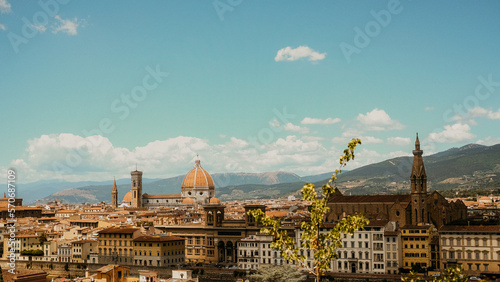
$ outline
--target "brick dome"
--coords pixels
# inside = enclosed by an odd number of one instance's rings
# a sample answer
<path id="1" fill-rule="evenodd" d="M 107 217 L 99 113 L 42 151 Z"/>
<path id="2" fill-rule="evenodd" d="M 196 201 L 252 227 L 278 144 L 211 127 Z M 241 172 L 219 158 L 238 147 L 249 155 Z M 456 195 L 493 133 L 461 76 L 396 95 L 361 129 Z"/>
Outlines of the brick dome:
<path id="1" fill-rule="evenodd" d="M 214 188 L 214 183 L 212 178 L 208 172 L 201 167 L 200 160 L 196 160 L 195 165 L 193 169 L 187 173 L 182 183 L 181 189 L 182 188 Z"/>
<path id="2" fill-rule="evenodd" d="M 132 191 L 128 191 L 124 196 L 122 202 L 125 203 L 130 203 L 131 201 Z"/>

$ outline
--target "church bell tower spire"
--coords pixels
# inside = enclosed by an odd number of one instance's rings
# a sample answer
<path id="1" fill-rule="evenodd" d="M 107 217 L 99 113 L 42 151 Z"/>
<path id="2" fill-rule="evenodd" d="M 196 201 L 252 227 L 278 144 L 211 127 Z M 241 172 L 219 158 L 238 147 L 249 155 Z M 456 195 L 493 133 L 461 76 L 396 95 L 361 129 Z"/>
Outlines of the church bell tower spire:
<path id="1" fill-rule="evenodd" d="M 415 144 L 415 149 L 413 152 L 414 157 L 413 159 L 412 170 L 410 178 L 411 182 L 411 201 L 412 209 L 411 224 L 416 225 L 422 223 L 428 223 L 430 217 L 427 206 L 427 179 L 424 165 L 422 156 L 423 152 L 420 147 L 420 143 L 417 132 Z"/>

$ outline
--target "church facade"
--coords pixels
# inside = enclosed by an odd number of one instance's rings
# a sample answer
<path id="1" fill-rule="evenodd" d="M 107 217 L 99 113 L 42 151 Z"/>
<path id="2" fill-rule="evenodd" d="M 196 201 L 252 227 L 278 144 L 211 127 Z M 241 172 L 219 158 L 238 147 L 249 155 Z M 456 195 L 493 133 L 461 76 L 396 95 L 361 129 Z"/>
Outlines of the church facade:
<path id="1" fill-rule="evenodd" d="M 423 152 L 420 148 L 420 142 L 417 135 L 415 146 L 412 169 L 410 176 L 411 190 L 410 195 L 362 195 L 348 196 L 337 193 L 329 201 L 330 212 L 327 216 L 327 220 L 330 222 L 338 221 L 347 215 L 358 214 L 364 214 L 366 218 L 371 220 L 382 219 L 397 222 L 400 226 L 411 225 L 432 224 L 438 228 L 455 220 L 466 219 L 467 215 L 467 209 L 462 201 L 449 202 L 437 191 L 428 194 L 427 187 L 427 177 L 422 156 Z"/>

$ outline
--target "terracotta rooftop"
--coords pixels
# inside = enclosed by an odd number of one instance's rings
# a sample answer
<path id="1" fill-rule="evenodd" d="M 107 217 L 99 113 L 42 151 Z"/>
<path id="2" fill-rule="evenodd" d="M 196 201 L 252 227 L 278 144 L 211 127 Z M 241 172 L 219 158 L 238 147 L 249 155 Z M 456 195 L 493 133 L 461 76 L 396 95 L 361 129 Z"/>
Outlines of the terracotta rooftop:
<path id="1" fill-rule="evenodd" d="M 355 195 L 353 196 L 337 196 L 331 197 L 330 202 L 333 203 L 366 203 L 387 202 L 397 202 L 395 201 L 404 202 L 411 202 L 411 195 Z"/>
<path id="2" fill-rule="evenodd" d="M 100 234 L 131 234 L 140 229 L 138 228 L 132 228 L 128 227 L 122 228 L 117 227 L 113 227 L 111 228 L 105 229 L 98 232 Z"/>
<path id="3" fill-rule="evenodd" d="M 451 232 L 449 231 L 456 232 L 500 232 L 500 225 L 490 225 L 482 226 L 484 225 L 474 226 L 466 226 L 448 225 L 444 225 L 446 226 L 442 226 L 439 230 L 439 232 Z"/>
<path id="4" fill-rule="evenodd" d="M 370 220 L 369 224 L 365 225 L 370 227 L 373 226 L 383 226 L 388 225 L 386 224 L 390 221 L 386 220 Z"/>
<path id="5" fill-rule="evenodd" d="M 133 240 L 133 241 L 140 242 L 158 242 L 177 241 L 184 241 L 185 239 L 181 237 L 175 236 L 140 236 L 134 239 Z"/>

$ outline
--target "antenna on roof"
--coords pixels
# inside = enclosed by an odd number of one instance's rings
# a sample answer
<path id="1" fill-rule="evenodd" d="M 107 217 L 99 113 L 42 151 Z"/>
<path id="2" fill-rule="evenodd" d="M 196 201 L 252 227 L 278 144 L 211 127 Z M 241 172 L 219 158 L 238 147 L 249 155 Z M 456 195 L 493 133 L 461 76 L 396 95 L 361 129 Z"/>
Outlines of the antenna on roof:
<path id="1" fill-rule="evenodd" d="M 137 170 L 137 162 L 136 164 L 136 172 Z"/>

